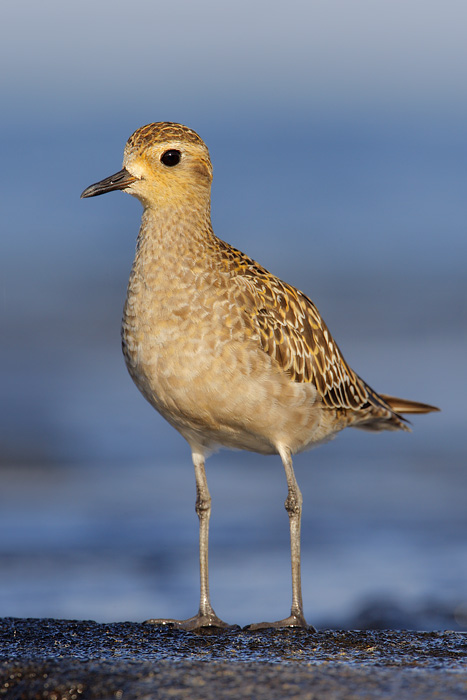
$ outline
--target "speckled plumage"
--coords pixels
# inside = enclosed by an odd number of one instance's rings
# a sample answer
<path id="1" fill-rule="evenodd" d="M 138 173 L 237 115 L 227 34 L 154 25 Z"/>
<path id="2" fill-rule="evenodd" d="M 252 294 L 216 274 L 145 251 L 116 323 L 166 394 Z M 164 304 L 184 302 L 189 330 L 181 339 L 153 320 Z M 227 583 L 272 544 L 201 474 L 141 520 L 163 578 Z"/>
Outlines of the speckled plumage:
<path id="1" fill-rule="evenodd" d="M 123 349 L 129 372 L 144 396 L 190 443 L 196 470 L 201 533 L 206 537 L 205 572 L 201 556 L 201 600 L 199 616 L 178 624 L 187 627 L 221 623 L 210 607 L 207 577 L 207 525 L 202 512 L 210 498 L 204 474 L 204 456 L 220 445 L 282 456 L 290 492 L 286 504 L 291 521 L 293 592 L 292 617 L 274 624 L 304 625 L 299 576 L 299 532 L 301 496 L 293 474 L 291 455 L 327 440 L 347 426 L 373 430 L 408 428 L 399 412 L 421 413 L 436 409 L 430 406 L 377 394 L 348 366 L 312 301 L 301 292 L 277 278 L 254 261 L 214 235 L 210 218 L 210 193 L 212 167 L 207 147 L 195 132 L 181 125 L 162 122 L 140 127 L 126 144 L 123 171 L 85 190 L 82 196 L 92 196 L 115 189 L 124 189 L 141 200 L 144 210 L 130 279 L 122 326 Z M 167 167 L 161 158 L 170 150 L 180 154 L 180 162 Z"/>

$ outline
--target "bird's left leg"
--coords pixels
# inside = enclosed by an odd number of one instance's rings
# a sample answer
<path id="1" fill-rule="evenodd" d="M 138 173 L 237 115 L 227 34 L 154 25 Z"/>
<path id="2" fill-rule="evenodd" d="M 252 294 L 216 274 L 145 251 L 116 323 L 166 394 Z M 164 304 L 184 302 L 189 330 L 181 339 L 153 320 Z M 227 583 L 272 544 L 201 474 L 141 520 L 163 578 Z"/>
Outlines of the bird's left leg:
<path id="1" fill-rule="evenodd" d="M 192 457 L 195 470 L 196 488 L 196 504 L 195 508 L 199 519 L 199 550 L 200 572 L 200 604 L 198 613 L 194 616 L 185 620 L 167 619 L 152 619 L 146 622 L 154 624 L 165 625 L 181 629 L 194 631 L 205 628 L 214 628 L 227 629 L 233 627 L 218 618 L 213 609 L 210 601 L 209 584 L 208 557 L 209 524 L 211 509 L 211 499 L 207 483 L 205 468 L 205 458 L 203 453 L 193 448 Z"/>

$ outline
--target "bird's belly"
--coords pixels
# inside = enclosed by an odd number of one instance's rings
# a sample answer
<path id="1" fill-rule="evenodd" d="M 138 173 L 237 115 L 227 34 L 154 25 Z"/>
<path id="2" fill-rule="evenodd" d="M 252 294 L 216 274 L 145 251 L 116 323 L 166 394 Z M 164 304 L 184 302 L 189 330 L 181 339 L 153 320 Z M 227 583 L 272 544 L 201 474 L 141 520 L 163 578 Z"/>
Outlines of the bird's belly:
<path id="1" fill-rule="evenodd" d="M 164 324 L 158 329 L 156 324 L 151 324 L 151 329 L 142 325 L 135 327 L 124 320 L 122 337 L 124 353 L 128 369 L 135 383 L 146 398 L 191 444 L 210 449 L 220 445 L 268 454 L 277 452 L 277 445 L 286 445 L 294 452 L 300 451 L 323 439 L 316 390 L 313 385 L 294 382 L 260 349 L 255 341 L 219 337 L 218 328 L 210 330 L 204 323 L 202 336 L 198 324 L 185 325 L 184 333 L 180 334 L 178 325 Z"/>

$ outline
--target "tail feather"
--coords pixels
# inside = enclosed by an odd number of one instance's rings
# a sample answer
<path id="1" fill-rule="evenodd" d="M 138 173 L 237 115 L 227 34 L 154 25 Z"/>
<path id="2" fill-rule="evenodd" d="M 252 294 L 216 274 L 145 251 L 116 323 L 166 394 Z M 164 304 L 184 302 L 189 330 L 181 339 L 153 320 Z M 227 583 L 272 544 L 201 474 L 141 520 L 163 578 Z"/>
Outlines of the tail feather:
<path id="1" fill-rule="evenodd" d="M 383 394 L 379 394 L 382 399 L 389 405 L 392 411 L 403 414 L 422 414 L 439 411 L 440 409 L 434 406 L 415 401 L 408 400 L 390 396 Z"/>

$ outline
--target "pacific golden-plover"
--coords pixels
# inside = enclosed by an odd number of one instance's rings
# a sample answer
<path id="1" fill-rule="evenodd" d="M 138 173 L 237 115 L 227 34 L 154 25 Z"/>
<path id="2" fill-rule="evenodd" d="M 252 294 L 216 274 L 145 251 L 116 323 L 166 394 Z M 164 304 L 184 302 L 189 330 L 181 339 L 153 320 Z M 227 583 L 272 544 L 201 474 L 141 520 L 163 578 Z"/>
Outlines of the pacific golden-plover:
<path id="1" fill-rule="evenodd" d="M 211 226 L 210 207 L 212 167 L 207 147 L 195 131 L 176 123 L 160 122 L 138 128 L 126 143 L 122 170 L 84 190 L 81 197 L 91 197 L 115 190 L 125 190 L 140 200 L 144 208 L 123 314 L 122 333 L 123 350 L 129 373 L 146 399 L 190 444 L 196 479 L 196 511 L 199 518 L 200 580 L 200 606 L 197 614 L 187 620 L 149 620 L 186 629 L 229 626 L 216 616 L 210 601 L 208 575 L 208 537 L 211 502 L 205 474 L 205 457 L 220 445 L 267 454 L 279 454 L 286 473 L 288 493 L 285 503 L 290 525 L 292 584 L 291 616 L 276 622 L 252 624 L 249 628 L 277 627 L 309 627 L 303 613 L 300 564 L 300 530 L 302 497 L 293 472 L 292 455 L 326 441 L 348 426 L 369 430 L 409 430 L 401 414 L 422 413 L 439 410 L 433 406 L 376 393 L 349 367 L 312 301 L 304 294 L 271 274 L 255 261 L 215 236 Z"/>

